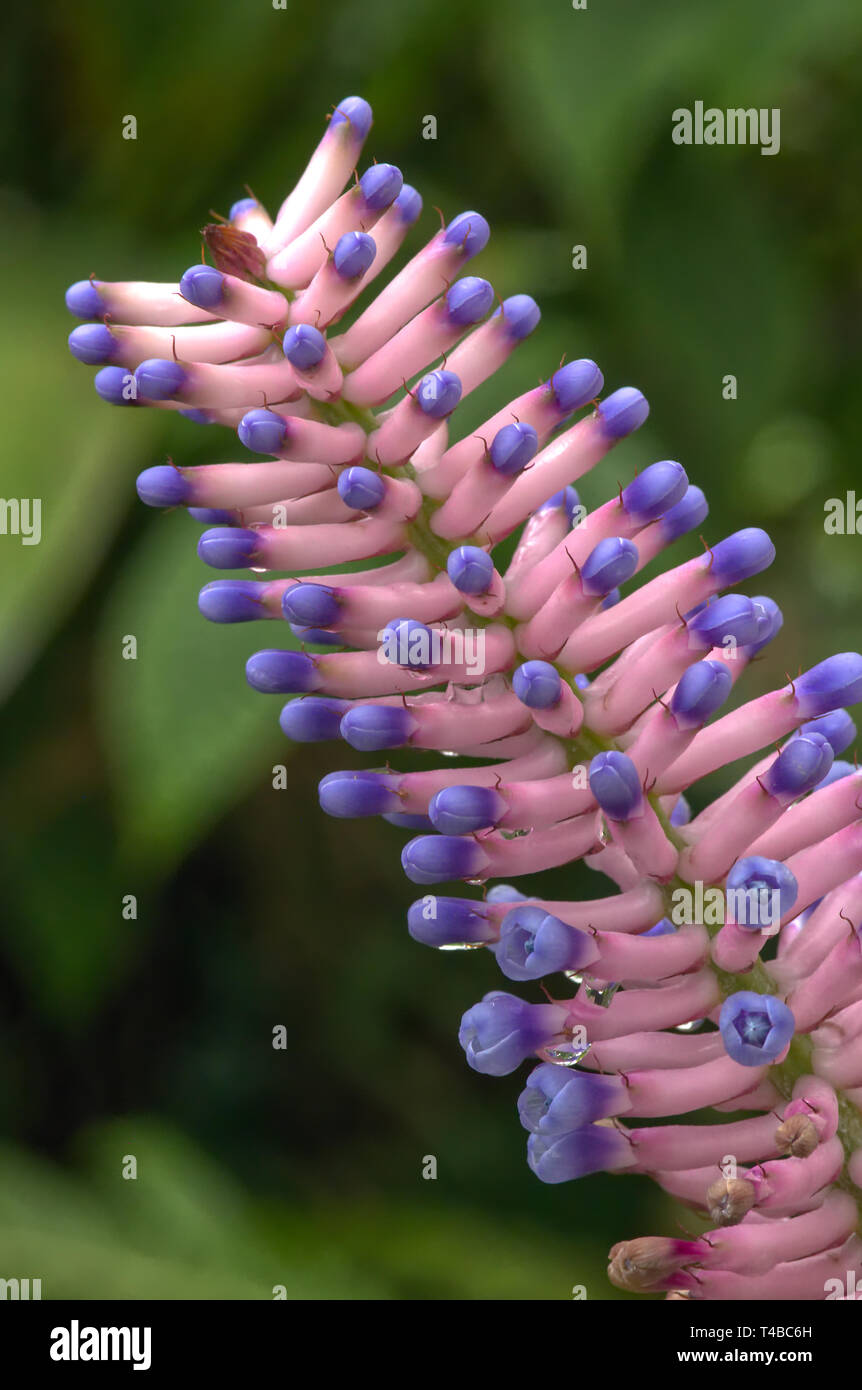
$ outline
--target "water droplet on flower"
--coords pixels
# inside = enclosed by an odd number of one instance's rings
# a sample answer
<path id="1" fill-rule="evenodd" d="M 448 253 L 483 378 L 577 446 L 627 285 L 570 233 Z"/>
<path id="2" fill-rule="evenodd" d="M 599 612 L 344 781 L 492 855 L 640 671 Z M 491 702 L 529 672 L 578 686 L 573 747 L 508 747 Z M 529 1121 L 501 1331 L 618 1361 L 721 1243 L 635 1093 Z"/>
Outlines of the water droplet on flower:
<path id="1" fill-rule="evenodd" d="M 586 999 L 600 1007 L 607 1008 L 620 987 L 618 982 L 610 982 L 601 986 L 586 985 L 584 990 Z"/>
<path id="2" fill-rule="evenodd" d="M 574 1067 L 586 1056 L 590 1049 L 590 1044 L 581 1047 L 573 1044 L 563 1045 L 564 1046 L 544 1048 L 539 1055 L 554 1065 L 569 1067 Z"/>
<path id="3" fill-rule="evenodd" d="M 437 949 L 441 951 L 466 951 L 484 949 L 485 943 L 481 942 L 464 942 L 462 943 L 448 943 L 438 946 Z"/>

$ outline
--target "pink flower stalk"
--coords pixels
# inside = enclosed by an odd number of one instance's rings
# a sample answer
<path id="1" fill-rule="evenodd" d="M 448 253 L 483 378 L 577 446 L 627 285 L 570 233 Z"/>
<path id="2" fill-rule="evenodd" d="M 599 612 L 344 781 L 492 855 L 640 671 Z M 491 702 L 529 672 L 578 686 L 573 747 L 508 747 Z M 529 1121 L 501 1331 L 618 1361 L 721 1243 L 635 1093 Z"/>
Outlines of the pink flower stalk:
<path id="1" fill-rule="evenodd" d="M 465 271 L 490 234 L 482 215 L 466 211 L 442 228 L 380 289 L 375 283 L 421 214 L 421 200 L 393 165 L 373 163 L 349 184 L 372 121 L 368 104 L 353 96 L 339 104 L 301 179 L 273 219 L 250 197 L 204 234 L 216 265 L 193 265 L 173 284 L 80 282 L 67 292 L 69 310 L 89 322 L 71 332 L 71 352 L 99 368 L 95 388 L 108 402 L 154 406 L 233 428 L 258 461 L 146 469 L 137 492 L 152 507 L 186 506 L 207 524 L 197 550 L 208 566 L 258 575 L 217 580 L 203 587 L 199 608 L 211 622 L 286 621 L 294 638 L 257 652 L 246 668 L 254 690 L 292 696 L 280 714 L 285 735 L 299 741 L 343 740 L 363 752 L 427 749 L 428 769 L 330 772 L 319 786 L 322 808 L 335 817 L 378 816 L 415 833 L 401 852 L 407 878 L 426 887 L 459 879 L 483 893 L 454 897 L 427 892 L 408 911 L 410 934 L 437 949 L 486 948 L 510 982 L 563 981 L 538 1003 L 496 990 L 465 1014 L 459 1036 L 472 1067 L 497 1076 L 537 1059 L 518 1104 L 532 1170 L 550 1184 L 602 1170 L 643 1172 L 700 1213 L 706 1230 L 688 1240 L 654 1237 L 614 1245 L 608 1273 L 620 1287 L 695 1299 L 825 1298 L 832 1281 L 862 1274 L 856 1190 L 862 1181 L 862 773 L 835 759 L 856 737 L 846 706 L 862 699 L 862 656 L 845 652 L 729 713 L 720 712 L 746 667 L 782 627 L 772 600 L 729 592 L 770 565 L 774 547 L 761 529 L 743 529 L 652 579 L 631 583 L 650 562 L 704 522 L 707 501 L 676 461 L 655 462 L 587 516 L 572 485 L 647 418 L 647 400 L 627 385 L 604 396 L 601 370 L 587 358 L 563 365 L 466 435 L 457 431 L 457 409 L 537 327 L 539 308 L 523 293 L 498 303 L 490 283 Z M 610 878 L 615 891 L 590 901 L 547 901 L 488 880 L 534 873 L 581 858 Z M 693 819 L 684 794 L 700 777 L 755 753 L 760 760 Z M 678 1123 L 709 1106 L 733 1121 Z M 504 570 L 494 547 L 516 532 L 514 554 Z"/>

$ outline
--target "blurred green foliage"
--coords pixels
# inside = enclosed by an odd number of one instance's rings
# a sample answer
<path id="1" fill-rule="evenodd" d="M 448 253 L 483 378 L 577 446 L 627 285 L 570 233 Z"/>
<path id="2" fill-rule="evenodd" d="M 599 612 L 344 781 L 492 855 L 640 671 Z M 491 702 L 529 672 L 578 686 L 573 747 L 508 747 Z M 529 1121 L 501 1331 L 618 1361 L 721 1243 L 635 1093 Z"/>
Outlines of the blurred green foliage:
<path id="1" fill-rule="evenodd" d="M 212 629 L 196 613 L 196 591 L 210 576 L 194 555 L 194 525 L 183 515 L 149 515 L 134 499 L 135 473 L 170 454 L 188 464 L 231 457 L 230 439 L 162 412 L 109 410 L 65 351 L 64 286 L 79 277 L 173 279 L 199 255 L 198 227 L 250 187 L 276 206 L 316 141 L 326 109 L 352 90 L 369 97 L 377 119 L 366 153 L 395 161 L 424 194 L 426 212 L 412 244 L 465 206 L 483 210 L 494 230 L 480 267 L 502 293 L 534 292 L 545 310 L 541 328 L 465 413 L 468 427 L 569 355 L 594 355 L 611 386 L 635 381 L 653 404 L 649 424 L 584 483 L 589 506 L 654 457 L 677 456 L 711 499 L 708 538 L 757 522 L 771 530 L 780 554 L 764 585 L 786 612 L 782 636 L 744 683 L 745 697 L 836 650 L 858 645 L 859 538 L 823 536 L 823 501 L 854 486 L 859 452 L 862 10 L 844 0 L 625 1 L 574 11 L 567 1 L 333 0 L 325 6 L 150 1 L 147 12 L 85 0 L 73 7 L 21 7 L 8 16 L 3 61 L 3 268 L 4 496 L 42 496 L 44 537 L 37 547 L 0 540 L 0 689 L 3 695 L 3 915 L 0 927 L 0 1275 L 43 1277 L 46 1297 L 268 1298 L 282 1284 L 290 1297 L 485 1299 L 619 1296 L 604 1283 L 604 1251 L 618 1238 L 672 1227 L 671 1206 L 643 1179 L 602 1179 L 546 1190 L 525 1169 L 514 1078 L 496 1084 L 467 1071 L 454 1036 L 460 1012 L 496 982 L 488 960 L 426 953 L 407 939 L 403 914 L 412 894 L 397 868 L 401 834 L 388 825 L 327 823 L 315 806 L 319 775 L 357 757 L 344 748 L 288 748 L 277 733 L 277 705 L 246 690 L 242 662 L 259 643 L 249 628 Z M 781 152 L 672 145 L 671 111 L 695 103 L 781 108 Z M 542 880 L 561 897 L 601 891 L 582 868 Z M 272 765 L 289 760 L 288 792 L 272 790 Z M 138 1181 L 121 1179 L 122 1155 L 138 1157 Z M 124 635 L 137 635 L 138 661 L 120 659 Z M 438 1157 L 438 1181 L 421 1180 L 424 1155 Z M 421 139 L 423 115 L 437 115 L 438 139 Z M 124 115 L 137 116 L 138 140 L 120 138 Z M 738 400 L 721 398 L 725 373 L 738 377 Z M 588 271 L 571 269 L 576 244 L 588 247 Z M 288 1048 L 272 1049 L 272 1029 L 284 1024 Z M 126 894 L 139 900 L 136 920 L 121 915 Z"/>

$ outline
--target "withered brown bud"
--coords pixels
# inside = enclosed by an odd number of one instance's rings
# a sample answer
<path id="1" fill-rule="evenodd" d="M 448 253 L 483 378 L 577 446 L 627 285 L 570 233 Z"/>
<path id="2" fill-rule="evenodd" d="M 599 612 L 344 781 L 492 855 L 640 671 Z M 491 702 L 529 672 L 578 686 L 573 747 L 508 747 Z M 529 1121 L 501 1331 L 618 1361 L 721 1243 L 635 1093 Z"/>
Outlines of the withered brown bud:
<path id="1" fill-rule="evenodd" d="M 667 1276 L 675 1272 L 689 1256 L 687 1243 L 663 1237 L 647 1237 L 616 1243 L 609 1252 L 608 1277 L 614 1285 L 627 1291 L 644 1291 L 661 1289 Z"/>
<path id="2" fill-rule="evenodd" d="M 776 1130 L 775 1139 L 776 1145 L 787 1155 L 803 1158 L 812 1154 L 819 1144 L 819 1136 L 816 1128 L 809 1116 L 795 1113 L 783 1121 Z"/>
<path id="3" fill-rule="evenodd" d="M 707 1188 L 706 1201 L 710 1219 L 718 1226 L 736 1225 L 754 1205 L 756 1195 L 755 1185 L 746 1179 L 733 1179 L 719 1178 Z"/>
<path id="4" fill-rule="evenodd" d="M 202 228 L 201 234 L 212 255 L 217 269 L 225 273 L 247 281 L 266 279 L 266 259 L 255 237 L 228 224 L 211 223 Z"/>

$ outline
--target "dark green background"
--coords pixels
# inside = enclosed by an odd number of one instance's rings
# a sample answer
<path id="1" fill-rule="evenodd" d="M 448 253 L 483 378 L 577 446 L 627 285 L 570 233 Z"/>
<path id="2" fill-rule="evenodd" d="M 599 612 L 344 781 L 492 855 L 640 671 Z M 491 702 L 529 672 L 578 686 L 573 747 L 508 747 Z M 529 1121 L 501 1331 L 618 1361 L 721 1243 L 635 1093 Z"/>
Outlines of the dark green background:
<path id="1" fill-rule="evenodd" d="M 708 539 L 753 522 L 772 531 L 780 558 L 749 592 L 769 591 L 785 609 L 785 631 L 743 685 L 746 696 L 858 640 L 859 538 L 823 535 L 823 501 L 855 485 L 859 447 L 862 9 L 850 0 L 617 1 L 574 12 L 567 0 L 334 0 L 330 3 L 149 3 L 143 7 L 80 3 L 16 9 L 3 48 L 3 495 L 43 497 L 43 541 L 37 548 L 0 538 L 0 678 L 3 748 L 0 979 L 0 1276 L 42 1277 L 45 1297 L 269 1297 L 276 1283 L 293 1295 L 333 1298 L 569 1298 L 573 1284 L 605 1299 L 604 1253 L 618 1238 L 676 1228 L 670 1204 L 645 1180 L 598 1178 L 551 1190 L 530 1175 L 514 1107 L 520 1078 L 492 1081 L 469 1072 L 455 1039 L 460 1012 L 499 980 L 489 958 L 432 954 L 409 941 L 403 919 L 413 893 L 397 866 L 402 834 L 386 824 L 328 822 L 316 806 L 318 777 L 358 756 L 330 746 L 288 748 L 276 728 L 278 705 L 246 689 L 242 661 L 261 642 L 250 627 L 213 628 L 197 615 L 196 591 L 211 575 L 194 555 L 196 527 L 184 514 L 151 514 L 135 499 L 135 474 L 168 455 L 188 463 L 232 457 L 231 436 L 158 412 L 109 409 L 65 350 L 64 286 L 79 277 L 173 279 L 199 257 L 199 226 L 251 187 L 276 207 L 316 141 L 330 105 L 355 90 L 370 99 L 377 119 L 365 153 L 396 162 L 426 198 L 414 248 L 446 217 L 473 206 L 490 217 L 494 237 L 477 267 L 503 295 L 528 290 L 543 304 L 544 324 L 478 401 L 468 424 L 551 371 L 563 353 L 596 357 L 609 385 L 639 384 L 652 402 L 650 422 L 584 485 L 589 506 L 653 458 L 678 457 L 711 498 Z M 781 152 L 672 145 L 671 111 L 694 105 L 781 107 Z M 558 895 L 601 891 L 584 869 L 548 877 Z M 285 761 L 290 790 L 272 790 L 271 767 Z M 590 269 L 571 269 L 571 246 L 586 243 Z M 138 662 L 120 659 L 126 633 L 138 636 Z M 138 1182 L 121 1180 L 124 1154 L 138 1157 Z M 721 399 L 724 374 L 738 376 L 738 401 Z M 137 142 L 120 138 L 125 114 L 138 117 Z M 121 898 L 138 895 L 138 920 L 123 920 Z M 424 115 L 438 117 L 437 141 L 420 139 Z M 437 1182 L 420 1178 L 426 1154 L 438 1157 Z M 286 1026 L 288 1049 L 272 1050 L 271 1030 Z M 698 549 L 693 537 L 675 547 L 674 562 Z"/>

